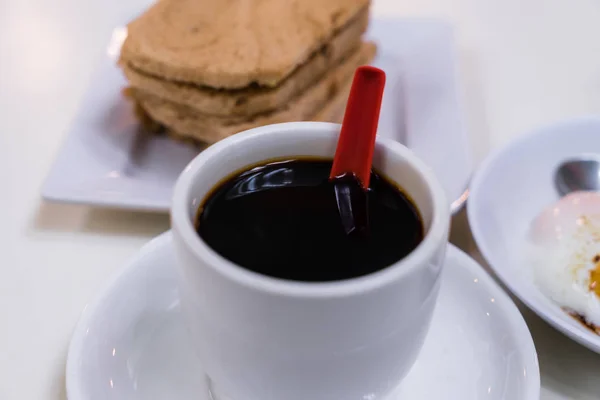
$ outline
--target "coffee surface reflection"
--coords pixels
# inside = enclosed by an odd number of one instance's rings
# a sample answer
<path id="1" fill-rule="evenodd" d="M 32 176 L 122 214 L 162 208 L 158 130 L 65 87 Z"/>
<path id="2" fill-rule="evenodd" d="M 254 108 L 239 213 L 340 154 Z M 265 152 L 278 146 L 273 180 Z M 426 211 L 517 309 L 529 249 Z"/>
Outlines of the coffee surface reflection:
<path id="1" fill-rule="evenodd" d="M 424 229 L 417 207 L 400 189 L 376 172 L 372 170 L 369 190 L 365 192 L 348 180 L 336 189 L 329 179 L 332 160 L 298 158 L 266 163 L 234 175 L 217 185 L 204 201 L 197 213 L 196 227 L 198 234 L 218 254 L 240 266 L 260 274 L 282 279 L 309 282 L 322 282 L 349 279 L 369 274 L 387 267 L 403 258 L 416 248 L 423 239 Z M 367 219 L 366 230 L 356 235 L 346 217 L 339 210 Z M 346 196 L 346 201 L 341 201 L 340 196 Z"/>

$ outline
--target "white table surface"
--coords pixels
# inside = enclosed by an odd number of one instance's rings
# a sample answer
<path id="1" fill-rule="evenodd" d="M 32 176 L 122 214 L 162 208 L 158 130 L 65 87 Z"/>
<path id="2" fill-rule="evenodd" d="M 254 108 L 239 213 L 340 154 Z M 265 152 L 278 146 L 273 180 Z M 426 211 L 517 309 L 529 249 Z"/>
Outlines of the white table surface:
<path id="1" fill-rule="evenodd" d="M 64 371 L 66 352 L 72 330 L 83 308 L 110 275 L 122 267 L 144 242 L 169 228 L 168 216 L 101 210 L 80 206 L 44 204 L 39 199 L 40 186 L 54 157 L 113 27 L 123 22 L 123 17 L 144 7 L 148 0 L 0 0 L 0 199 L 0 400 L 65 400 Z M 600 112 L 600 3 L 595 0 L 506 0 L 502 1 L 462 0 L 375 0 L 374 13 L 378 15 L 426 15 L 447 18 L 457 25 L 461 67 L 467 100 L 468 119 L 477 160 L 481 160 L 490 150 L 530 129 L 562 118 Z M 600 357 L 564 337 L 527 310 L 523 310 L 537 345 L 541 367 L 543 400 L 600 398 Z M 479 259 L 462 212 L 454 222 L 452 241 Z"/>

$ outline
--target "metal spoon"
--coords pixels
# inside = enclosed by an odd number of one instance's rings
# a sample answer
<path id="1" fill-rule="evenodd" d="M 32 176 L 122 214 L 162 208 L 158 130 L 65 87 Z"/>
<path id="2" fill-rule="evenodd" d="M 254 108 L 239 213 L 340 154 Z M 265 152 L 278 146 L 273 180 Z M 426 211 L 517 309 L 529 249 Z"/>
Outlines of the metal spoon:
<path id="1" fill-rule="evenodd" d="M 583 157 L 569 159 L 560 164 L 555 173 L 555 186 L 562 197 L 574 191 L 600 191 L 600 156 L 595 157 L 591 156 L 590 157 L 582 156 Z"/>

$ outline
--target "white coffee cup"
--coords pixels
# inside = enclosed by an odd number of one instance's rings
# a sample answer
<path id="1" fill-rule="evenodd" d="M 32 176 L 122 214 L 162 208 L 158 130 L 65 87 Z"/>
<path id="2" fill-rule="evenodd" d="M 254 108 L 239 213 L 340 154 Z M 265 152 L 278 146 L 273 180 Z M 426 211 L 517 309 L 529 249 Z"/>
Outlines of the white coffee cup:
<path id="1" fill-rule="evenodd" d="M 246 167 L 274 158 L 302 156 L 333 157 L 340 128 L 338 124 L 300 122 L 265 126 L 234 135 L 211 146 L 194 159 L 180 176 L 175 187 L 171 216 L 177 257 L 182 306 L 190 329 L 192 342 L 210 382 L 214 397 L 219 400 L 382 400 L 397 386 L 416 360 L 427 333 L 439 290 L 440 276 L 448 235 L 450 211 L 443 189 L 430 169 L 405 147 L 394 141 L 378 137 L 373 160 L 374 167 L 409 194 L 419 209 L 425 226 L 425 238 L 412 253 L 389 267 L 366 276 L 335 282 L 311 283 L 283 280 L 258 274 L 234 264 L 213 251 L 195 232 L 194 221 L 199 205 L 217 184 Z"/>

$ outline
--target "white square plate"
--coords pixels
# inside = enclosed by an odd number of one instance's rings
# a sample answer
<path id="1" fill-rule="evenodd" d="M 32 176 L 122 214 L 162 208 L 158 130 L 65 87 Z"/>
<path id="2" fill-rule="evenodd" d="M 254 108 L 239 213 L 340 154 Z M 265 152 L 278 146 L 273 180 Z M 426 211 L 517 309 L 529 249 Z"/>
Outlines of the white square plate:
<path id="1" fill-rule="evenodd" d="M 166 212 L 170 206 L 172 189 L 177 177 L 186 165 L 197 153 L 197 149 L 164 137 L 149 135 L 142 131 L 134 115 L 131 103 L 120 93 L 127 84 L 115 60 L 126 33 L 126 28 L 117 28 L 107 49 L 108 55 L 93 78 L 69 133 L 43 186 L 42 195 L 45 200 L 95 205 L 105 207 Z M 444 22 L 424 19 L 373 19 L 367 36 L 378 44 L 378 55 L 372 64 L 386 71 L 387 79 L 378 132 L 401 141 L 432 167 L 446 189 L 453 210 L 457 210 L 462 204 L 472 169 L 472 157 L 464 123 L 457 81 L 455 53 L 452 28 Z"/>

